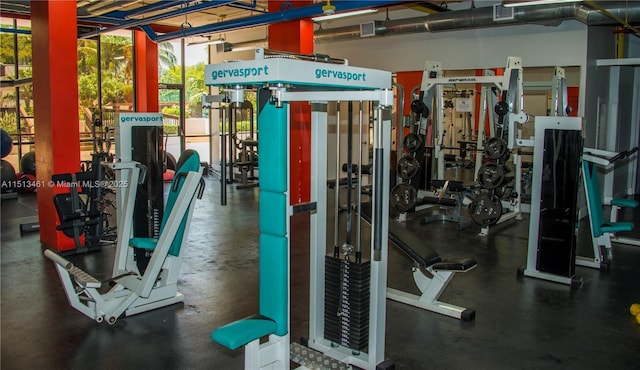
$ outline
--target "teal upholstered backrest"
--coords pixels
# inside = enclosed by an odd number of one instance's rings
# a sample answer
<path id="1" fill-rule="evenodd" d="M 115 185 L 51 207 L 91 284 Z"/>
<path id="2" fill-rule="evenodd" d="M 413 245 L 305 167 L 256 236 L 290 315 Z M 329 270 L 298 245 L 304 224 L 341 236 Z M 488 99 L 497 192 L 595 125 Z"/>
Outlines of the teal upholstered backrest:
<path id="1" fill-rule="evenodd" d="M 585 191 L 590 205 L 590 210 L 592 222 L 592 229 L 593 235 L 597 237 L 603 234 L 602 233 L 601 226 L 604 224 L 602 198 L 597 171 L 597 166 L 593 165 L 590 166 L 588 161 L 583 161 L 583 175 L 585 178 L 586 187 Z"/>
<path id="2" fill-rule="evenodd" d="M 193 150 L 185 150 L 181 155 L 178 161 L 172 182 L 161 224 L 160 232 L 162 232 L 175 203 L 182 188 L 188 172 L 199 172 L 200 162 L 198 153 Z M 188 208 L 182 219 L 175 238 L 174 238 L 168 253 L 174 256 L 178 256 L 180 252 L 180 248 L 184 237 L 187 219 L 189 212 Z"/>
<path id="3" fill-rule="evenodd" d="M 276 329 L 275 334 L 282 336 L 288 333 L 288 276 L 289 272 L 288 249 L 289 245 L 287 225 L 287 197 L 288 181 L 287 170 L 289 166 L 287 152 L 288 143 L 287 120 L 288 104 L 279 109 L 272 104 L 261 104 L 258 122 L 260 137 L 258 145 L 260 177 L 260 314 L 276 322 Z"/>

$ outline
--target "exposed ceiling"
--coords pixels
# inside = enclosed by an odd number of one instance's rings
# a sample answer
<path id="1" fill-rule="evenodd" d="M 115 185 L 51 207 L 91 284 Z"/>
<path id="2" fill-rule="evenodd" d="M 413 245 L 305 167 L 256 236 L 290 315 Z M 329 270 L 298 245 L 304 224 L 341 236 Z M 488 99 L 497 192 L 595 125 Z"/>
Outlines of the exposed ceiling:
<path id="1" fill-rule="evenodd" d="M 159 42 L 202 36 L 218 37 L 222 33 L 281 22 L 309 18 L 323 14 L 329 5 L 336 13 L 365 8 L 381 8 L 393 11 L 408 8 L 431 14 L 422 18 L 391 20 L 376 23 L 376 35 L 397 33 L 434 31 L 524 23 L 555 24 L 565 19 L 577 19 L 588 25 L 619 24 L 629 32 L 640 35 L 640 31 L 635 25 L 640 19 L 640 2 L 617 2 L 586 0 L 573 4 L 538 5 L 532 11 L 518 10 L 508 23 L 501 19 L 497 22 L 490 6 L 501 0 L 431 0 L 427 1 L 377 0 L 360 1 L 354 0 L 314 0 L 310 3 L 292 0 L 282 2 L 279 9 L 269 11 L 269 1 L 264 0 L 77 0 L 79 38 L 90 38 L 103 33 L 127 29 L 143 29 L 151 40 Z M 0 16 L 29 19 L 31 15 L 31 0 L 0 0 Z M 359 24 L 352 27 L 334 28 L 330 30 L 318 30 L 316 41 L 327 39 L 334 40 L 359 34 Z"/>
<path id="2" fill-rule="evenodd" d="M 79 37 L 91 37 L 97 34 L 121 29 L 142 28 L 152 40 L 160 42 L 183 37 L 204 35 L 236 29 L 275 23 L 282 21 L 305 18 L 322 14 L 323 8 L 328 2 L 324 0 L 314 0 L 312 5 L 291 1 L 286 2 L 279 11 L 268 13 L 268 0 L 227 1 L 219 0 L 77 0 L 78 11 Z M 370 7 L 411 7 L 430 12 L 444 11 L 447 2 L 455 3 L 461 0 L 399 1 L 359 1 L 335 0 L 330 4 L 335 7 L 337 12 Z M 5 17 L 30 18 L 31 9 L 29 0 L 1 0 L 0 5 L 0 15 Z"/>

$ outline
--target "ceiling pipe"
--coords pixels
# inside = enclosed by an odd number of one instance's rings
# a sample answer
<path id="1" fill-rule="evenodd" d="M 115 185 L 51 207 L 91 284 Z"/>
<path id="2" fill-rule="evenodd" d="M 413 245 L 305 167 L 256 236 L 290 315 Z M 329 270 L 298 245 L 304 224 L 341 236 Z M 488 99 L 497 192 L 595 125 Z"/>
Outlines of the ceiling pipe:
<path id="1" fill-rule="evenodd" d="M 285 10 L 278 12 L 271 12 L 264 14 L 220 22 L 198 27 L 194 27 L 170 33 L 159 35 L 148 31 L 148 27 L 143 28 L 151 40 L 158 42 L 163 42 L 186 37 L 195 36 L 220 32 L 226 32 L 241 29 L 272 24 L 282 22 L 308 18 L 322 14 L 324 3 L 321 3 L 313 5 Z M 406 0 L 393 0 L 391 1 L 344 1 L 332 3 L 336 6 L 336 12 L 372 7 L 382 7 L 406 2 Z"/>
<path id="2" fill-rule="evenodd" d="M 465 10 L 451 11 L 422 17 L 375 22 L 375 36 L 431 32 L 438 32 L 458 30 L 505 26 L 521 24 L 540 24 L 548 26 L 557 26 L 565 20 L 574 19 L 588 25 L 597 25 L 614 24 L 610 18 L 598 11 L 579 3 L 574 4 L 524 7 L 514 9 L 514 20 L 493 21 L 493 7 L 472 8 Z M 360 39 L 360 24 L 356 25 L 315 31 L 314 41 L 319 43 Z M 630 22 L 640 21 L 640 3 L 614 2 L 606 2 L 607 11 L 621 18 L 625 18 Z"/>
<path id="3" fill-rule="evenodd" d="M 89 3 L 86 5 L 78 7 L 78 17 L 81 18 L 86 17 L 97 16 L 121 9 L 139 2 L 142 0 L 111 0 L 109 1 L 97 1 Z"/>
<path id="4" fill-rule="evenodd" d="M 81 39 L 90 38 L 105 33 L 121 29 L 130 28 L 146 25 L 161 20 L 184 15 L 195 12 L 226 5 L 233 2 L 233 0 L 227 0 L 223 1 L 214 1 L 198 3 L 187 7 L 147 17 L 143 19 L 136 19 L 127 21 L 108 27 L 95 30 L 78 36 Z M 192 27 L 186 28 L 191 29 Z"/>

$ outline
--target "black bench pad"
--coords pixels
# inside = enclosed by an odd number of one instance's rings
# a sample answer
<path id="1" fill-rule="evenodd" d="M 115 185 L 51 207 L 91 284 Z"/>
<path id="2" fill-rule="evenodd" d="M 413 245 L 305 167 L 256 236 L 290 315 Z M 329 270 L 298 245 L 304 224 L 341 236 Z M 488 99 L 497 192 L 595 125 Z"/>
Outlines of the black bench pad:
<path id="1" fill-rule="evenodd" d="M 435 270 L 462 271 L 466 271 L 476 266 L 477 265 L 477 261 L 473 259 L 467 258 L 461 259 L 450 259 L 441 261 L 437 263 L 433 264 L 432 268 Z"/>

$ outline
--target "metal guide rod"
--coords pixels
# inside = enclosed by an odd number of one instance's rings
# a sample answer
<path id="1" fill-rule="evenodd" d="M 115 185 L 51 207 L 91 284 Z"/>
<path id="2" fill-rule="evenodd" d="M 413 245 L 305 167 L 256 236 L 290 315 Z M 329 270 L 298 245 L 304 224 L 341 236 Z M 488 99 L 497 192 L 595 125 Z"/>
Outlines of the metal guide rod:
<path id="1" fill-rule="evenodd" d="M 342 64 L 347 65 L 347 60 L 345 59 L 333 58 L 328 55 L 324 54 L 316 54 L 318 53 L 310 54 L 302 54 L 298 53 L 288 52 L 266 49 L 264 49 L 264 56 L 285 57 L 294 59 L 310 61 L 326 63 L 335 64 Z"/>
<path id="2" fill-rule="evenodd" d="M 339 251 L 338 231 L 339 227 L 339 201 L 340 183 L 339 179 L 340 169 L 340 106 L 341 102 L 339 100 L 336 104 L 337 108 L 336 119 L 336 164 L 335 183 L 334 194 L 335 192 L 334 201 L 335 216 L 334 219 L 334 257 L 338 257 Z"/>
<path id="3" fill-rule="evenodd" d="M 226 184 L 227 186 L 227 174 L 226 170 L 227 166 L 226 153 L 226 140 L 225 136 L 226 130 L 225 128 L 226 124 L 226 110 L 221 108 L 222 116 L 222 127 L 220 135 L 221 135 L 221 197 L 221 205 L 226 205 L 227 203 Z"/>
<path id="4" fill-rule="evenodd" d="M 238 103 L 234 102 L 231 102 L 228 107 L 229 111 L 229 124 L 227 137 L 228 141 L 228 149 L 227 164 L 230 184 L 235 182 L 234 175 L 235 151 L 235 147 L 234 138 L 237 134 L 235 129 L 237 124 L 237 109 Z"/>
<path id="5" fill-rule="evenodd" d="M 352 192 L 353 180 L 352 173 L 353 157 L 352 153 L 353 149 L 353 102 L 348 100 L 347 134 L 347 198 L 346 221 L 346 239 L 345 243 L 350 246 L 351 245 L 352 219 L 351 204 L 352 206 Z"/>
<path id="6" fill-rule="evenodd" d="M 375 137 L 374 152 L 374 161 L 375 165 L 374 178 L 374 188 L 375 192 L 374 197 L 374 218 L 372 224 L 374 230 L 373 261 L 381 261 L 382 241 L 382 231 L 383 207 L 380 201 L 383 199 L 383 182 L 384 176 L 383 172 L 384 164 L 383 133 L 383 129 L 382 118 L 383 110 L 381 105 L 378 105 L 377 110 L 377 116 L 374 120 Z"/>
<path id="7" fill-rule="evenodd" d="M 363 103 L 361 100 L 359 103 L 359 120 L 358 124 L 359 132 L 358 137 L 359 141 L 358 152 L 358 165 L 357 200 L 357 214 L 356 243 L 356 262 L 361 262 L 361 219 L 362 187 L 362 162 L 363 130 Z"/>

